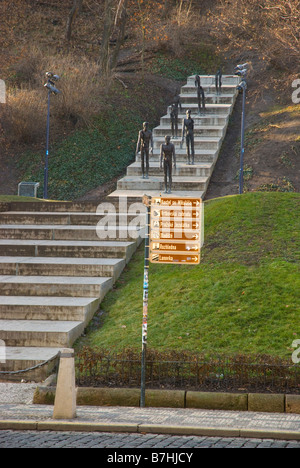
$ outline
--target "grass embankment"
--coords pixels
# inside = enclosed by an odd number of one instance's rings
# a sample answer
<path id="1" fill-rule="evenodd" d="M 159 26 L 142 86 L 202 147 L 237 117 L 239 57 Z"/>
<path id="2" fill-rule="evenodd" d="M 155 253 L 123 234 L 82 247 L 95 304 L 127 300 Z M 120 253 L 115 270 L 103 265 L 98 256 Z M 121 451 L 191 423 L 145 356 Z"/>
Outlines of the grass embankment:
<path id="1" fill-rule="evenodd" d="M 41 200 L 36 198 L 30 197 L 26 197 L 15 195 L 0 195 L 0 202 L 6 203 L 15 202 L 26 202 L 39 201 L 43 201 Z"/>
<path id="2" fill-rule="evenodd" d="M 77 131 L 58 144 L 50 151 L 49 162 L 49 173 L 48 192 L 52 199 L 63 200 L 72 200 L 81 196 L 90 190 L 107 182 L 122 173 L 134 158 L 136 141 L 134 140 L 141 126 L 142 117 L 123 109 L 114 112 L 110 107 L 105 114 L 95 118 L 93 127 Z M 39 182 L 38 195 L 42 197 L 44 181 L 44 160 L 41 154 L 28 152 L 20 158 L 18 166 L 23 175 L 23 180 Z"/>
<path id="3" fill-rule="evenodd" d="M 282 357 L 291 356 L 293 340 L 300 336 L 299 321 L 300 303 L 299 299 L 300 283 L 299 267 L 300 253 L 299 237 L 300 195 L 295 193 L 261 193 L 257 192 L 211 200 L 205 203 L 205 245 L 202 251 L 201 265 L 196 266 L 150 265 L 149 282 L 148 346 L 159 351 L 174 349 L 213 354 L 264 354 Z M 106 297 L 101 306 L 102 312 L 100 326 L 91 325 L 87 336 L 76 344 L 118 350 L 129 347 L 139 349 L 141 345 L 143 263 L 144 251 L 141 247 L 113 289 Z"/>

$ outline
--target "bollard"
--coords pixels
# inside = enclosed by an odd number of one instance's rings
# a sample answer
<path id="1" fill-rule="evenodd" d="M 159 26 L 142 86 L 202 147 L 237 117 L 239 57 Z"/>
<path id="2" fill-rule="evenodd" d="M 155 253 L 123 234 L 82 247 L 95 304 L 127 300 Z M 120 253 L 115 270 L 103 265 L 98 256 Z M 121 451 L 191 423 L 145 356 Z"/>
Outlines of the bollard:
<path id="1" fill-rule="evenodd" d="M 54 404 L 53 419 L 72 419 L 76 417 L 76 400 L 75 377 L 75 372 L 74 349 L 63 349 L 60 355 L 60 359 L 57 383 Z"/>

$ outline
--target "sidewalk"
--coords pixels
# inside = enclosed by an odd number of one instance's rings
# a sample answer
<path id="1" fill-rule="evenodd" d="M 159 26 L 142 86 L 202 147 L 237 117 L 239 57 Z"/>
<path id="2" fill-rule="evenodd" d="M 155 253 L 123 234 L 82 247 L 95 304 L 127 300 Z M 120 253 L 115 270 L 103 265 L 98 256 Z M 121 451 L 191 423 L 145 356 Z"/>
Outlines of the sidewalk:
<path id="1" fill-rule="evenodd" d="M 264 413 L 206 410 L 163 408 L 109 407 L 77 406 L 77 417 L 72 420 L 56 420 L 52 419 L 53 411 L 53 406 L 47 405 L 32 405 L 33 394 L 37 384 L 12 384 L 0 383 L 0 430 L 36 430 L 104 432 L 148 433 L 165 434 L 256 438 L 290 440 L 300 440 L 300 415 L 283 413 Z"/>

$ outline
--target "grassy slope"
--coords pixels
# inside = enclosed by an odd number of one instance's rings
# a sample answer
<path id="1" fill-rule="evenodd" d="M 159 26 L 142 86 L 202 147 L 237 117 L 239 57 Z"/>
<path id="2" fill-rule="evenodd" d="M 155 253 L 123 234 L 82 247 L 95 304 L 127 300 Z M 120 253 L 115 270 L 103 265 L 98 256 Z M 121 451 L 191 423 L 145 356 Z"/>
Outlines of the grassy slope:
<path id="1" fill-rule="evenodd" d="M 150 265 L 148 340 L 149 347 L 159 350 L 177 349 L 197 351 L 211 354 L 254 353 L 283 356 L 291 356 L 291 343 L 299 335 L 300 289 L 299 266 L 299 232 L 300 194 L 260 192 L 211 200 L 205 203 L 205 246 L 202 252 L 202 263 L 198 266 Z M 141 343 L 143 259 L 144 254 L 142 246 L 118 282 L 114 290 L 109 293 L 102 304 L 101 326 L 97 329 L 91 325 L 90 333 L 78 345 L 88 345 L 119 349 L 126 347 L 140 348 Z"/>
<path id="2" fill-rule="evenodd" d="M 88 191 L 110 180 L 121 173 L 132 162 L 134 155 L 136 130 L 141 125 L 142 117 L 125 111 L 122 115 L 121 111 L 115 113 L 110 109 L 105 113 L 106 121 L 102 115 L 95 119 L 94 127 L 75 132 L 52 150 L 49 159 L 49 191 L 51 198 L 72 200 L 84 194 Z M 43 194 L 44 161 L 40 154 L 28 152 L 19 160 L 19 168 L 23 174 L 22 180 L 32 180 L 40 182 L 39 197 Z"/>

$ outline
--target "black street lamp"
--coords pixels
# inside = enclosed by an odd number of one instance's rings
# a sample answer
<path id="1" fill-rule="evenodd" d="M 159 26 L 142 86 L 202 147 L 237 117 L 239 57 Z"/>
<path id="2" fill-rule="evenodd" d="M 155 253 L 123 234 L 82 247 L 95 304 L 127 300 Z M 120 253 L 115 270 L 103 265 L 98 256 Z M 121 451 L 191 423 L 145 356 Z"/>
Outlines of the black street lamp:
<path id="1" fill-rule="evenodd" d="M 47 116 L 46 139 L 46 154 L 45 158 L 44 179 L 44 186 L 43 195 L 44 199 L 48 199 L 48 168 L 49 146 L 50 123 L 50 98 L 51 94 L 57 95 L 61 92 L 56 88 L 55 83 L 59 78 L 59 76 L 54 74 L 50 72 L 46 72 L 47 82 L 44 86 L 48 91 L 48 97 Z"/>

